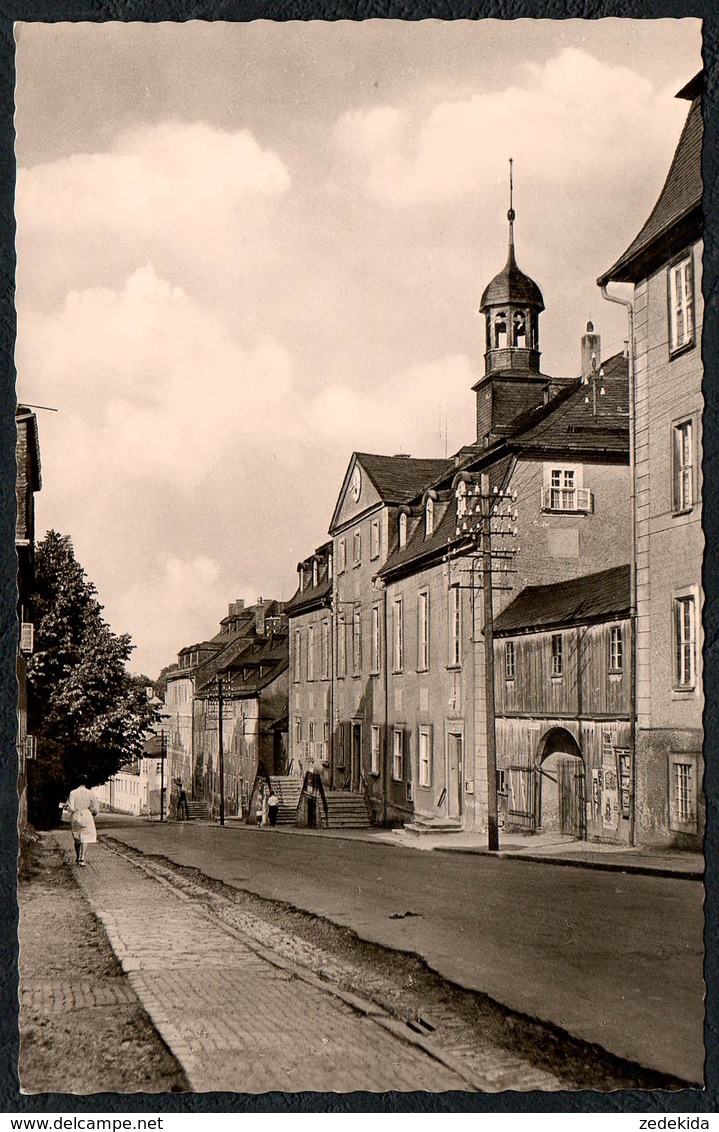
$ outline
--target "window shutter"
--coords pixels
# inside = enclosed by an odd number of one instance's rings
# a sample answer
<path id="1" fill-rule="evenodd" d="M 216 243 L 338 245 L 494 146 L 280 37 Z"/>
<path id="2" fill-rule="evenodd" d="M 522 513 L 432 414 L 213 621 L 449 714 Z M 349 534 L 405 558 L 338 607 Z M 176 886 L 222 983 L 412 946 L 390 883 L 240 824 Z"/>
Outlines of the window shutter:
<path id="1" fill-rule="evenodd" d="M 23 653 L 31 654 L 33 652 L 34 644 L 34 624 L 25 622 L 21 626 L 21 635 L 20 648 Z"/>

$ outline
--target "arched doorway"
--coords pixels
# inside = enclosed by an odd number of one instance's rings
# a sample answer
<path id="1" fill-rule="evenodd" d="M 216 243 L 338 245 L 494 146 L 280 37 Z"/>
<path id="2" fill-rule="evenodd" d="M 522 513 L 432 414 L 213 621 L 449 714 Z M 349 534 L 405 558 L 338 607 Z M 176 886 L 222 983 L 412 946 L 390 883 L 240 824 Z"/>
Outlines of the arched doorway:
<path id="1" fill-rule="evenodd" d="M 564 728 L 556 727 L 547 732 L 540 741 L 537 764 L 540 778 L 540 815 L 539 826 L 542 832 L 552 832 L 581 839 L 586 836 L 585 801 L 585 779 L 584 764 L 580 749 L 574 736 Z"/>

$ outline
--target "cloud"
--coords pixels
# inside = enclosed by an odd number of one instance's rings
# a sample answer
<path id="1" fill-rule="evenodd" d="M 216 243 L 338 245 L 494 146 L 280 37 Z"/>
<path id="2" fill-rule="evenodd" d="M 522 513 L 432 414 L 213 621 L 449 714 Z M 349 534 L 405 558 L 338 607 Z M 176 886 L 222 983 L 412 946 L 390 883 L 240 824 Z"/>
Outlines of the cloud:
<path id="1" fill-rule="evenodd" d="M 217 224 L 253 196 L 272 197 L 284 193 L 290 186 L 289 173 L 278 155 L 262 148 L 249 130 L 227 133 L 201 122 L 169 122 L 123 131 L 108 152 L 79 154 L 18 171 L 17 216 L 20 229 L 69 233 L 124 229 L 143 237 L 151 236 L 159 224 L 163 230 L 187 223 Z"/>
<path id="2" fill-rule="evenodd" d="M 657 92 L 650 82 L 626 67 L 607 65 L 580 48 L 568 47 L 542 65 L 524 64 L 525 82 L 500 91 L 478 91 L 467 97 L 440 101 L 418 122 L 390 106 L 348 110 L 336 124 L 334 136 L 345 174 L 359 178 L 365 193 L 374 200 L 398 206 L 430 202 L 449 202 L 482 189 L 492 168 L 504 182 L 507 158 L 512 155 L 535 187 L 564 189 L 570 181 L 591 192 L 591 184 L 624 167 L 626 176 L 666 162 L 673 145 L 673 126 L 686 114 L 686 106 L 677 102 L 669 91 Z"/>

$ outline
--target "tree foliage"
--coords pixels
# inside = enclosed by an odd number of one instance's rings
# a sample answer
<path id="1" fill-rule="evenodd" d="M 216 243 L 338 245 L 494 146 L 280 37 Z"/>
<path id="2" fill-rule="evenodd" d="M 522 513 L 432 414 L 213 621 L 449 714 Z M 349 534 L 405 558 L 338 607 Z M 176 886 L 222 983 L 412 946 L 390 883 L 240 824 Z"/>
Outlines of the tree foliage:
<path id="1" fill-rule="evenodd" d="M 36 647 L 28 665 L 29 727 L 37 739 L 37 759 L 30 766 L 30 813 L 36 824 L 47 824 L 56 819 L 59 804 L 76 783 L 77 774 L 86 774 L 90 786 L 101 783 L 142 752 L 144 740 L 156 719 L 156 712 L 148 700 L 143 681 L 129 674 L 125 666 L 133 648 L 129 634 L 115 635 L 103 617 L 96 589 L 75 557 L 71 539 L 50 530 L 36 549 L 33 605 Z"/>

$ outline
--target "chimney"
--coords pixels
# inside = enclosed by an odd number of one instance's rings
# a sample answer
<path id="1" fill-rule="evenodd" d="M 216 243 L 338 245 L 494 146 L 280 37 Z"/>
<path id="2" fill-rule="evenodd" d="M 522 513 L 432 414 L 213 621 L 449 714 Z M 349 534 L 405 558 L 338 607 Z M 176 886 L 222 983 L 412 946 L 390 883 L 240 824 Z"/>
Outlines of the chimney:
<path id="1" fill-rule="evenodd" d="M 587 324 L 586 332 L 581 338 L 581 373 L 582 379 L 585 383 L 592 378 L 593 374 L 599 370 L 601 363 L 601 336 L 594 332 L 594 325 L 590 320 Z"/>
<path id="2" fill-rule="evenodd" d="M 256 604 L 255 619 L 255 628 L 258 636 L 265 636 L 266 611 L 272 602 L 259 597 Z"/>
<path id="3" fill-rule="evenodd" d="M 228 611 L 228 616 L 232 617 L 236 616 L 243 611 L 244 607 L 244 599 L 236 599 L 234 602 L 230 603 Z"/>

